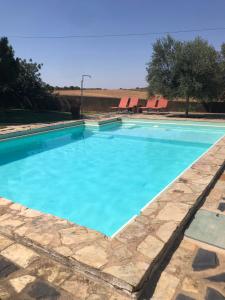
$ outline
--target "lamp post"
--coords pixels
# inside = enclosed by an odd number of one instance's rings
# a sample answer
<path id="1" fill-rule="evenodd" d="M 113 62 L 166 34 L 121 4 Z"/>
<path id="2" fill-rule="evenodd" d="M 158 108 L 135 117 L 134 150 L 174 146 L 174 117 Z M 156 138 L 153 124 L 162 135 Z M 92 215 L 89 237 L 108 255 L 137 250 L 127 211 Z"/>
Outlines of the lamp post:
<path id="1" fill-rule="evenodd" d="M 85 74 L 82 75 L 81 84 L 81 98 L 80 113 L 80 117 L 82 114 L 82 110 L 83 96 L 84 82 L 84 78 L 86 77 L 91 78 L 91 75 Z"/>

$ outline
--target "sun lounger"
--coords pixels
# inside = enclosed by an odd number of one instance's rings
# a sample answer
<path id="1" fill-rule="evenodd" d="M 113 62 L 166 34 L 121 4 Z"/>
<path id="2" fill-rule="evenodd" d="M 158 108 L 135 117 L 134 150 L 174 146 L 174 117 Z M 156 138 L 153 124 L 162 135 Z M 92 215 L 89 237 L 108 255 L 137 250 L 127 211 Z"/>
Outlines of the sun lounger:
<path id="1" fill-rule="evenodd" d="M 131 112 L 137 112 L 137 110 L 139 99 L 135 97 L 131 97 L 128 107 L 128 110 Z"/>
<path id="2" fill-rule="evenodd" d="M 122 97 L 118 106 L 119 107 L 111 107 L 112 109 L 123 110 L 128 109 L 128 107 L 129 97 Z"/>
<path id="3" fill-rule="evenodd" d="M 154 96 L 154 98 L 147 100 L 147 103 L 145 107 L 141 107 L 142 110 L 148 110 L 152 109 L 152 110 L 157 108 L 158 101 Z"/>
<path id="4" fill-rule="evenodd" d="M 167 108 L 168 104 L 168 100 L 164 98 L 161 98 L 158 100 L 155 98 L 148 100 L 146 105 L 145 107 L 141 107 L 142 110 L 150 110 L 154 111 L 161 110 Z"/>
<path id="5" fill-rule="evenodd" d="M 158 102 L 158 107 L 156 108 L 161 109 L 167 108 L 168 104 L 168 100 L 164 98 L 160 98 Z"/>
<path id="6" fill-rule="evenodd" d="M 139 99 L 134 97 L 132 99 L 131 97 L 130 104 L 129 102 L 128 108 L 132 108 L 137 107 Z"/>

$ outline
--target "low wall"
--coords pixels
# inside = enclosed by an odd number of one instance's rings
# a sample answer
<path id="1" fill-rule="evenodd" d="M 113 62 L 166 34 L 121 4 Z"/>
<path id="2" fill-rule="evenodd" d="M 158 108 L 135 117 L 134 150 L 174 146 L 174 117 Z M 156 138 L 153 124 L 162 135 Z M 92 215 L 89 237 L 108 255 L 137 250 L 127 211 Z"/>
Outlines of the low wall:
<path id="1" fill-rule="evenodd" d="M 35 100 L 35 109 L 42 111 L 52 111 L 71 112 L 74 116 L 78 116 L 81 100 L 81 96 L 60 95 L 56 95 L 48 99 L 42 100 Z M 82 112 L 108 112 L 113 111 L 111 107 L 118 106 L 120 98 L 103 97 L 96 97 L 84 96 L 82 103 Z M 210 103 L 194 102 L 190 102 L 190 112 L 202 112 L 221 113 L 225 113 L 225 102 L 214 102 Z M 184 112 L 185 110 L 185 101 L 180 101 L 174 100 L 169 102 L 167 110 L 169 111 Z M 20 103 L 18 103 L 15 101 L 3 101 L 5 107 L 10 108 L 23 108 Z M 146 105 L 146 99 L 140 99 L 139 103 L 142 107 Z M 1 100 L 0 103 L 1 106 Z"/>
<path id="2" fill-rule="evenodd" d="M 116 106 L 118 106 L 120 99 L 118 98 L 92 97 L 83 97 L 81 110 L 84 112 L 109 112 L 112 110 L 111 107 Z M 60 108 L 65 111 L 70 111 L 70 106 L 74 103 L 80 103 L 81 101 L 81 97 L 79 96 L 75 96 L 59 95 L 61 96 L 57 96 L 58 101 L 58 105 L 62 107 Z"/>
<path id="3" fill-rule="evenodd" d="M 118 106 L 120 100 L 119 98 L 93 97 L 87 96 L 89 97 L 83 97 L 82 106 L 82 112 L 108 112 L 112 111 L 111 107 Z M 202 112 L 221 113 L 225 113 L 225 102 L 215 102 L 209 103 L 195 102 L 191 102 L 190 105 L 190 111 L 195 112 Z M 79 96 L 63 96 L 59 95 L 61 96 L 57 96 L 58 102 L 57 106 L 61 108 L 62 111 L 70 111 L 70 106 L 76 103 L 76 104 L 80 103 L 81 99 Z M 167 111 L 185 111 L 185 101 L 178 101 L 174 100 L 169 102 Z M 140 104 L 141 106 L 146 104 L 146 100 L 140 98 Z"/>

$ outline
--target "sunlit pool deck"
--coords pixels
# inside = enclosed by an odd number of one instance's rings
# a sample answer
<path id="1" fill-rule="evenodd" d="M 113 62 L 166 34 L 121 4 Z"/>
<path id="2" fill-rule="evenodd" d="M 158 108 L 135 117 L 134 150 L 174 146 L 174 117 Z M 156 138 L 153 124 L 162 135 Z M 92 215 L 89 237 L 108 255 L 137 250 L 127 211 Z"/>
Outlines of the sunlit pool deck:
<path id="1" fill-rule="evenodd" d="M 63 264 L 72 266 L 77 270 L 92 278 L 96 278 L 101 281 L 134 296 L 138 296 L 146 286 L 155 280 L 155 276 L 163 261 L 171 252 L 182 235 L 185 228 L 222 172 L 225 166 L 225 137 L 223 137 L 214 145 L 177 179 L 156 197 L 155 201 L 145 206 L 140 215 L 135 217 L 114 235 L 110 238 L 97 231 L 86 228 L 52 215 L 33 210 L 4 198 L 0 198 L 0 233 L 40 252 L 45 253 Z M 10 128 L 0 131 L 0 139 L 16 137 L 26 134 L 32 134 L 47 130 L 53 130 L 71 126 L 80 126 L 81 121 L 72 121 L 48 125 L 44 124 L 30 127 Z M 116 117 L 85 121 L 90 126 L 102 126 L 106 122 L 119 122 L 121 115 Z M 145 116 L 146 120 L 153 117 Z M 218 124 L 225 122 L 217 120 Z M 131 119 L 138 116 L 130 116 Z M 192 121 L 202 121 L 196 119 Z M 170 122 L 174 119 L 170 118 Z"/>

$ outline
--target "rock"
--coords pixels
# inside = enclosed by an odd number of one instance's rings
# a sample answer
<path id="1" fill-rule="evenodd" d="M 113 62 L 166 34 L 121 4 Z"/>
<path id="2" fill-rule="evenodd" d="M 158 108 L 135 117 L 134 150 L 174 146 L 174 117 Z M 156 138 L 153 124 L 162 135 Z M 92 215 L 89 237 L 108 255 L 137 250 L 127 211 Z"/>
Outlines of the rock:
<path id="1" fill-rule="evenodd" d="M 67 257 L 74 255 L 73 254 L 72 250 L 68 247 L 64 246 L 60 246 L 53 249 L 55 250 L 55 251 L 64 256 L 68 256 Z"/>
<path id="2" fill-rule="evenodd" d="M 185 193 L 189 193 L 191 194 L 193 192 L 191 188 L 186 184 L 182 182 L 181 182 L 177 181 L 179 182 L 175 182 L 169 190 L 169 193 L 175 193 L 173 192 L 181 194 Z"/>
<path id="3" fill-rule="evenodd" d="M 33 218 L 38 217 L 44 214 L 40 212 L 29 208 L 30 209 L 27 209 L 19 214 L 29 218 Z"/>
<path id="4" fill-rule="evenodd" d="M 147 232 L 146 225 L 143 224 L 135 220 L 136 221 L 130 222 L 128 227 L 127 225 L 117 236 L 117 240 L 118 239 L 123 242 L 125 242 L 134 240 L 141 238 L 145 236 Z"/>
<path id="5" fill-rule="evenodd" d="M 9 291 L 2 286 L 0 286 L 0 299 L 3 300 L 8 300 L 13 298 L 11 297 L 10 296 Z"/>
<path id="6" fill-rule="evenodd" d="M 75 245 L 83 243 L 91 243 L 99 238 L 101 235 L 100 233 L 93 231 L 87 231 L 87 229 L 80 227 L 73 226 L 72 228 L 68 228 L 60 230 L 62 245 L 71 245 L 75 244 Z"/>
<path id="7" fill-rule="evenodd" d="M 149 266 L 150 265 L 144 262 L 139 262 L 135 260 L 135 262 L 131 262 L 125 265 L 117 265 L 108 267 L 104 269 L 103 268 L 103 272 L 107 273 L 116 277 L 123 280 L 131 285 L 132 285 L 136 286 L 139 282 L 141 277 L 141 274 L 144 274 L 148 268 Z"/>
<path id="8" fill-rule="evenodd" d="M 205 278 L 213 282 L 225 282 L 225 273 L 222 273 L 212 276 Z"/>
<path id="9" fill-rule="evenodd" d="M 92 266 L 93 267 L 99 268 L 104 265 L 107 261 L 107 254 L 104 248 L 101 247 L 97 245 L 91 245 L 82 248 L 75 253 L 72 257 L 79 261 Z"/>
<path id="10" fill-rule="evenodd" d="M 196 247 L 195 243 L 194 245 L 192 241 L 185 239 L 184 238 L 181 242 L 180 247 L 188 251 L 189 252 L 194 252 L 196 248 Z"/>
<path id="11" fill-rule="evenodd" d="M 111 300 L 130 300 L 130 297 L 126 296 L 122 295 L 124 296 L 120 295 L 113 295 L 108 299 Z M 106 300 L 106 298 L 101 299 L 104 300 Z M 88 298 L 87 300 L 89 300 Z"/>
<path id="12" fill-rule="evenodd" d="M 219 263 L 217 256 L 218 255 L 214 252 L 213 252 L 206 250 L 199 248 L 192 264 L 192 267 L 194 271 L 199 271 L 217 267 Z"/>
<path id="13" fill-rule="evenodd" d="M 224 212 L 225 210 L 225 203 L 223 202 L 219 203 L 219 204 L 217 208 L 219 210 L 222 212 Z"/>
<path id="14" fill-rule="evenodd" d="M 159 227 L 159 228 L 156 233 L 156 234 L 159 238 L 165 242 L 167 242 L 177 227 L 177 223 L 172 221 L 171 222 L 167 222 Z"/>
<path id="15" fill-rule="evenodd" d="M 221 293 L 216 290 L 212 288 L 207 288 L 205 300 L 225 300 L 225 298 Z"/>
<path id="16" fill-rule="evenodd" d="M 175 300 L 195 300 L 195 299 L 186 295 L 182 294 L 178 294 Z"/>
<path id="17" fill-rule="evenodd" d="M 10 200 L 0 197 L 0 206 L 6 206 L 12 203 Z"/>
<path id="18" fill-rule="evenodd" d="M 43 234 L 33 232 L 29 234 L 27 234 L 27 237 L 33 241 L 34 241 L 44 246 L 46 246 L 51 243 L 52 239 L 53 241 L 54 236 L 53 234 L 45 233 L 41 233 Z"/>
<path id="19" fill-rule="evenodd" d="M 29 289 L 27 293 L 28 293 L 28 295 L 36 299 L 58 299 L 56 298 L 60 296 L 60 294 L 57 290 L 46 283 L 41 281 L 37 281 L 39 282 L 34 283 Z"/>
<path id="20" fill-rule="evenodd" d="M 79 280 L 78 281 L 76 277 L 73 277 L 69 279 L 71 280 L 66 280 L 61 286 L 63 289 L 72 294 L 77 297 L 75 298 L 77 299 L 86 299 L 86 298 L 88 294 L 88 284 Z"/>
<path id="21" fill-rule="evenodd" d="M 171 203 L 169 203 L 165 205 L 165 206 L 159 213 L 156 217 L 157 218 L 161 220 L 164 220 L 178 221 L 178 222 L 182 220 L 186 215 L 189 210 L 189 208 L 188 206 L 184 204 L 180 204 L 176 203 L 177 204 Z"/>
<path id="22" fill-rule="evenodd" d="M 13 244 L 13 241 L 7 238 L 0 235 L 0 251 L 4 250 L 5 248 Z"/>
<path id="23" fill-rule="evenodd" d="M 32 282 L 37 278 L 33 277 L 35 276 L 26 275 L 16 278 L 10 280 L 10 283 L 13 287 L 17 293 L 20 293 L 27 285 L 28 284 Z"/>
<path id="24" fill-rule="evenodd" d="M 13 203 L 10 207 L 10 209 L 16 210 L 19 211 L 25 211 L 27 208 L 26 207 L 22 205 L 17 203 Z"/>
<path id="25" fill-rule="evenodd" d="M 137 249 L 140 252 L 146 256 L 152 259 L 154 259 L 159 253 L 162 249 L 164 245 L 164 243 L 153 236 L 150 235 L 146 238 L 145 238 L 143 242 L 141 242 Z"/>
<path id="26" fill-rule="evenodd" d="M 194 293 L 198 293 L 198 286 L 197 282 L 190 278 L 186 277 L 183 282 L 182 285 L 183 290 L 187 292 Z"/>
<path id="27" fill-rule="evenodd" d="M 11 218 L 5 220 L 1 222 L 1 227 L 9 226 L 10 227 L 17 227 L 23 224 L 24 224 L 24 222 L 20 220 L 12 220 L 12 216 Z"/>
<path id="28" fill-rule="evenodd" d="M 20 269 L 13 263 L 9 261 L 4 259 L 5 258 L 0 258 L 0 278 L 2 278 L 6 277 L 12 273 L 18 270 Z"/>
<path id="29" fill-rule="evenodd" d="M 163 272 L 159 280 L 155 290 L 154 295 L 152 299 L 158 300 L 169 300 L 173 299 L 176 289 L 179 283 L 179 279 L 176 277 L 166 272 Z"/>
<path id="30" fill-rule="evenodd" d="M 70 270 L 67 268 L 62 267 L 60 264 L 44 263 L 46 264 L 40 265 L 42 266 L 38 265 L 38 267 L 36 270 L 36 276 L 40 277 L 57 286 L 61 284 L 67 279 L 68 279 L 71 274 Z"/>
<path id="31" fill-rule="evenodd" d="M 25 268 L 32 262 L 39 258 L 39 256 L 37 253 L 30 249 L 26 247 L 19 244 L 13 244 L 1 252 L 2 255 L 16 264 L 24 268 Z"/>
<path id="32" fill-rule="evenodd" d="M 85 300 L 104 300 L 107 298 L 105 297 L 107 296 L 103 295 L 92 294 L 88 296 Z"/>

